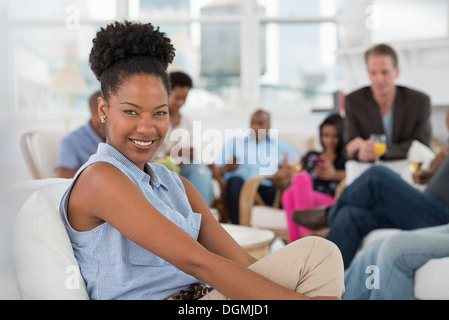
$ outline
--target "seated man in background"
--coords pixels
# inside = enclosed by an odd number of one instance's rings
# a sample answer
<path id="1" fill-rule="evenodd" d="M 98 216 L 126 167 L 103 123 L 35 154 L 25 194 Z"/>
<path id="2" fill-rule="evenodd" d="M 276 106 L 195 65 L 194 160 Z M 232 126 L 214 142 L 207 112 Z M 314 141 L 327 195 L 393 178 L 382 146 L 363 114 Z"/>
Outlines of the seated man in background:
<path id="1" fill-rule="evenodd" d="M 89 158 L 93 154 L 97 151 L 98 144 L 105 141 L 104 134 L 101 128 L 101 123 L 97 108 L 97 99 L 101 96 L 101 92 L 97 91 L 90 96 L 89 103 L 91 117 L 85 125 L 67 135 L 61 142 L 58 160 L 56 165 L 58 177 L 63 178 L 72 178 L 78 170 Z"/>
<path id="2" fill-rule="evenodd" d="M 400 73 L 397 54 L 389 45 L 381 44 L 373 47 L 364 54 L 371 85 L 357 90 L 346 97 L 345 105 L 346 113 L 345 132 L 344 136 L 348 158 L 363 161 L 372 161 L 378 159 L 373 144 L 369 139 L 371 134 L 385 134 L 387 138 L 387 152 L 382 156 L 383 160 L 405 159 L 410 146 L 413 140 L 417 140 L 429 147 L 431 141 L 430 110 L 430 98 L 424 93 L 394 84 Z"/>
<path id="3" fill-rule="evenodd" d="M 270 122 L 270 114 L 262 110 L 256 110 L 251 117 L 249 134 L 242 137 L 235 137 L 231 140 L 227 141 L 222 151 L 221 158 L 217 161 L 220 173 L 227 182 L 226 189 L 226 204 L 232 224 L 239 224 L 239 202 L 241 189 L 245 181 L 253 177 L 260 176 L 271 176 L 277 180 L 281 181 L 291 178 L 292 172 L 288 167 L 287 162 L 288 158 L 299 159 L 299 155 L 293 147 L 286 142 L 269 136 Z M 273 203 L 276 191 L 276 187 L 268 180 L 264 180 L 261 184 L 258 191 L 265 203 L 269 205 Z"/>

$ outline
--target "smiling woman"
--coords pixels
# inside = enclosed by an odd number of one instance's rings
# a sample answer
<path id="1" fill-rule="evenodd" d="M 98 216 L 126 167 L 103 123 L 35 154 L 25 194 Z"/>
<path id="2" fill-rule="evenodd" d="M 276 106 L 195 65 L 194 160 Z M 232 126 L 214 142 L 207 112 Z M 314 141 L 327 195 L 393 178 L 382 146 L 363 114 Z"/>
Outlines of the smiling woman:
<path id="1" fill-rule="evenodd" d="M 343 269 L 341 257 L 336 246 L 324 239 L 311 237 L 288 246 L 257 262 L 225 230 L 212 215 L 207 204 L 191 183 L 159 164 L 148 163 L 166 135 L 169 121 L 168 108 L 169 81 L 166 70 L 174 55 L 174 48 L 164 34 L 150 24 L 131 23 L 126 21 L 122 23 L 117 22 L 101 29 L 94 40 L 90 59 L 91 67 L 101 84 L 102 97 L 98 98 L 98 110 L 106 129 L 106 143 L 100 144 L 97 151 L 76 174 L 71 185 L 61 200 L 60 213 L 65 225 L 89 295 L 90 299 L 213 299 L 306 299 L 323 296 L 339 297 L 343 292 Z"/>

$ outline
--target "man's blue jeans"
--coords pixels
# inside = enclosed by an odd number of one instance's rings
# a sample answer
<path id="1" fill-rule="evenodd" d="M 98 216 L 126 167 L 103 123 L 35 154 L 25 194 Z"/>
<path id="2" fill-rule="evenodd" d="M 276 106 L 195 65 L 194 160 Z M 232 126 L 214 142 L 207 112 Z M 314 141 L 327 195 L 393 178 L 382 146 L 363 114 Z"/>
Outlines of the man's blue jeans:
<path id="1" fill-rule="evenodd" d="M 345 293 L 342 298 L 350 300 L 354 299 L 363 300 L 371 299 L 375 300 L 412 299 L 414 295 L 414 278 L 416 270 L 432 259 L 449 257 L 449 224 L 410 231 L 398 232 L 370 243 L 358 253 L 345 273 Z M 371 281 L 370 276 L 379 277 Z M 369 270 L 378 270 L 375 274 Z M 376 280 L 377 286 L 371 284 Z"/>
<path id="2" fill-rule="evenodd" d="M 436 199 L 416 189 L 405 181 L 397 174 L 384 166 L 374 166 L 369 169 L 344 190 L 336 204 L 329 210 L 328 217 L 331 227 L 327 239 L 334 242 L 339 248 L 343 257 L 345 269 L 349 266 L 364 236 L 374 229 L 383 228 L 396 228 L 407 230 L 445 224 L 449 222 L 449 207 Z"/>

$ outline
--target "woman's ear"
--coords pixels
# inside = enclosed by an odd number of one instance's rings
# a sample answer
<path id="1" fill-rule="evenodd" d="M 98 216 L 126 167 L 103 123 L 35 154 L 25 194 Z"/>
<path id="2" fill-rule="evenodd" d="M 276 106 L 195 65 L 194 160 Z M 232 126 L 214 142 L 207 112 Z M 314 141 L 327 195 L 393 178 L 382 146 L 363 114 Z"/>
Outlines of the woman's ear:
<path id="1" fill-rule="evenodd" d="M 103 97 L 99 97 L 97 100 L 98 106 L 98 112 L 100 119 L 103 116 L 107 116 L 107 105 L 105 99 Z"/>
<path id="2" fill-rule="evenodd" d="M 98 108 L 97 113 L 98 111 L 98 118 L 100 123 L 99 124 L 100 134 L 103 138 L 103 139 L 107 141 L 107 130 L 106 126 L 107 116 L 107 104 L 104 98 L 100 96 L 97 100 Z"/>

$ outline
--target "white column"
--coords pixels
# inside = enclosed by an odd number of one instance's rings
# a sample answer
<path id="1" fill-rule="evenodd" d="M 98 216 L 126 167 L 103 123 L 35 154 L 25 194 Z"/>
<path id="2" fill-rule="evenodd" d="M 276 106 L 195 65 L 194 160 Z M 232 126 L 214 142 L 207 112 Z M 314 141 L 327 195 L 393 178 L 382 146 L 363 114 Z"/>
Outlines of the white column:
<path id="1" fill-rule="evenodd" d="M 8 107 L 8 71 L 7 48 L 7 34 L 6 5 L 6 0 L 0 0 L 0 43 L 3 45 L 0 45 L 0 114 L 4 114 L 7 113 Z"/>
<path id="2" fill-rule="evenodd" d="M 116 0 L 117 16 L 119 19 L 117 20 L 124 19 L 129 19 L 129 0 Z"/>
<path id="3" fill-rule="evenodd" d="M 257 0 L 246 0 L 241 2 L 242 17 L 241 24 L 241 49 L 241 86 L 242 94 L 241 92 L 242 108 L 250 108 L 259 107 L 260 103 L 260 86 L 259 82 L 260 64 L 260 58 L 259 31 L 260 25 L 257 13 Z"/>

